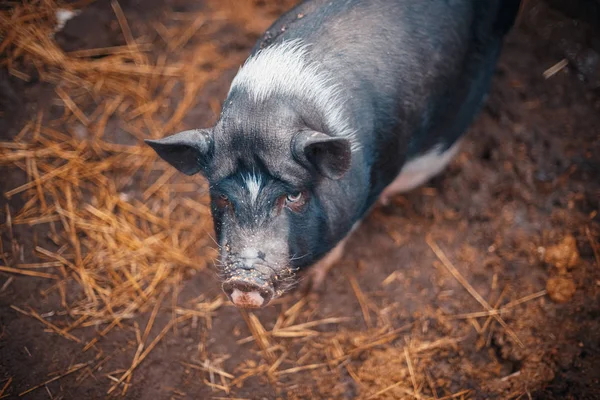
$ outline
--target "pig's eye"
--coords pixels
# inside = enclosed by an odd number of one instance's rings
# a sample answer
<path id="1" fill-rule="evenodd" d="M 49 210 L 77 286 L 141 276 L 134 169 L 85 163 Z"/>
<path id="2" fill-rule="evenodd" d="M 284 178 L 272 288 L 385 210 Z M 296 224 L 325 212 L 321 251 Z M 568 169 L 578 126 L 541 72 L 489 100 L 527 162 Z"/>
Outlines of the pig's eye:
<path id="1" fill-rule="evenodd" d="M 284 203 L 287 208 L 295 212 L 300 212 L 307 202 L 308 197 L 307 192 L 300 192 L 287 194 L 286 196 L 282 196 L 284 199 Z"/>
<path id="2" fill-rule="evenodd" d="M 229 205 L 230 203 L 228 196 L 224 194 L 219 194 L 215 200 L 216 205 L 220 208 L 223 208 Z"/>
<path id="3" fill-rule="evenodd" d="M 286 198 L 287 203 L 294 203 L 300 201 L 302 198 L 302 192 L 298 192 L 294 194 L 288 194 Z"/>

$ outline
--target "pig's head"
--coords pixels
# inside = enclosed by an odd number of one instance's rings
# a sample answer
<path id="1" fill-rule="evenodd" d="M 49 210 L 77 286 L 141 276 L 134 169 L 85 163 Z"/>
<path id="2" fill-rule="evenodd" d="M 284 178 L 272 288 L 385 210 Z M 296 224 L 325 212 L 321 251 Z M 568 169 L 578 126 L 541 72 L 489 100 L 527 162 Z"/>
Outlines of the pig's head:
<path id="1" fill-rule="evenodd" d="M 224 290 L 235 304 L 242 307 L 263 307 L 291 286 L 296 270 L 311 263 L 329 249 L 330 231 L 326 201 L 319 193 L 319 185 L 340 179 L 350 166 L 351 155 L 349 141 L 304 128 L 287 134 L 269 137 L 266 131 L 238 134 L 219 124 L 213 129 L 185 131 L 161 140 L 147 141 L 160 156 L 183 173 L 190 175 L 201 171 L 210 183 L 211 206 L 215 229 L 220 250 L 219 266 Z"/>
<path id="2" fill-rule="evenodd" d="M 159 140 L 147 140 L 148 144 L 165 160 L 180 171 L 188 175 L 202 173 L 209 182 L 213 220 L 220 252 L 219 268 L 224 290 L 235 305 L 242 307 L 263 307 L 293 284 L 296 270 L 312 264 L 329 251 L 350 230 L 357 202 L 350 193 L 353 182 L 346 178 L 351 167 L 353 153 L 350 139 L 340 133 L 340 127 L 347 128 L 333 102 L 334 92 L 325 85 L 323 76 L 304 64 L 305 50 L 294 48 L 292 44 L 282 49 L 272 48 L 262 52 L 243 67 L 234 81 L 217 124 L 211 128 L 185 131 Z M 321 92 L 311 89 L 311 80 L 315 84 Z"/>

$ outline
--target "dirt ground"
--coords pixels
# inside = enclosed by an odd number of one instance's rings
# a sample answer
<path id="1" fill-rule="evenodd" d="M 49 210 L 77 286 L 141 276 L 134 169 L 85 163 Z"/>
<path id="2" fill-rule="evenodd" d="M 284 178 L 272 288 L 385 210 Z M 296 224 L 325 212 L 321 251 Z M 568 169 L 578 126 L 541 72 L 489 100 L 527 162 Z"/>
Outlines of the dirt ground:
<path id="1" fill-rule="evenodd" d="M 93 399 L 117 396 L 133 399 L 415 398 L 600 399 L 600 12 L 600 4 L 591 0 L 572 2 L 529 0 L 514 30 L 508 36 L 486 107 L 470 129 L 462 151 L 449 168 L 427 185 L 396 199 L 392 205 L 374 211 L 351 239 L 342 261 L 330 272 L 322 289 L 307 294 L 298 289 L 264 310 L 244 314 L 224 300 L 213 265 L 174 263 L 155 290 L 146 292 L 144 306 L 118 320 L 107 330 L 111 320 L 75 325 L 77 305 L 89 294 L 64 266 L 76 264 L 77 255 L 59 248 L 50 223 L 13 223 L 36 189 L 1 198 L 2 267 L 17 268 L 49 260 L 41 258 L 36 246 L 64 255 L 47 268 L 34 270 L 51 274 L 50 278 L 26 276 L 0 269 L 0 398 L 50 399 Z M 211 2 L 196 0 L 119 1 L 134 36 L 152 44 L 151 54 L 170 53 L 167 62 L 188 62 L 209 41 L 227 62 L 201 67 L 213 75 L 199 86 L 188 110 L 168 132 L 147 123 L 139 136 L 164 135 L 184 127 L 201 127 L 213 124 L 232 77 L 260 32 L 293 2 Z M 24 62 L 29 80 L 3 66 L 0 70 L 0 156 L 0 193 L 8 192 L 31 180 L 25 163 L 8 161 L 28 138 L 18 136 L 29 120 L 47 124 L 73 110 L 56 95 L 57 83 L 42 79 Z M 56 42 L 66 52 L 125 45 L 127 41 L 110 2 L 100 0 L 87 5 L 56 34 Z M 162 215 L 150 189 L 167 167 L 152 158 L 153 171 L 148 175 L 136 174 L 132 181 L 121 169 L 108 177 L 116 182 L 127 179 L 125 198 L 141 199 L 150 211 Z M 210 219 L 206 214 L 193 224 L 209 224 L 206 230 L 180 236 L 191 243 L 185 257 L 207 261 L 215 254 L 209 247 Z M 139 139 L 125 132 L 126 118 L 117 113 L 106 122 L 103 137 L 121 145 L 141 146 Z M 185 14 L 204 18 L 181 47 L 166 47 L 163 28 L 191 22 Z M 202 179 L 168 175 L 162 186 L 195 185 L 193 190 L 179 193 L 206 205 Z M 185 96 L 187 88 L 177 85 L 168 99 L 174 107 Z M 140 356 L 137 351 L 144 342 L 147 352 L 128 378 L 124 375 Z M 75 209 L 97 204 L 81 195 Z M 168 237 L 175 222 L 160 231 Z M 210 28 L 216 20 L 225 21 L 216 29 Z M 81 266 L 94 258 L 82 255 Z M 551 74 L 543 74 L 563 60 Z M 10 5 L 0 9 L 10 14 Z"/>

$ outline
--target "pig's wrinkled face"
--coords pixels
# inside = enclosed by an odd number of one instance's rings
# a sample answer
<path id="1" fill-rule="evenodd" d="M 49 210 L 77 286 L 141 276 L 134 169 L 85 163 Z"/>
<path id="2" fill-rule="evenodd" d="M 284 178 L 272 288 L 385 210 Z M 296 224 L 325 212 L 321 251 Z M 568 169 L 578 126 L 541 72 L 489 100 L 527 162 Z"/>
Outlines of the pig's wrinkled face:
<path id="1" fill-rule="evenodd" d="M 268 174 L 254 171 L 237 173 L 211 186 L 211 199 L 215 230 L 220 248 L 219 270 L 223 280 L 223 288 L 235 304 L 242 307 L 260 307 L 268 304 L 271 299 L 279 296 L 294 283 L 295 271 L 312 260 L 311 251 L 315 245 L 301 233 L 324 231 L 325 220 L 310 187 L 293 185 L 287 182 L 274 178 Z"/>
<path id="2" fill-rule="evenodd" d="M 340 180 L 350 166 L 350 144 L 347 139 L 334 137 L 292 124 L 281 125 L 274 121 L 270 130 L 260 126 L 240 128 L 235 122 L 225 124 L 221 121 L 214 129 L 186 131 L 157 141 L 147 141 L 161 157 L 186 174 L 203 173 L 210 183 L 211 206 L 220 254 L 218 265 L 223 282 L 223 289 L 236 306 L 248 308 L 263 307 L 294 284 L 295 272 L 300 268 L 310 265 L 332 247 L 331 228 L 328 218 L 332 204 L 322 187 Z"/>

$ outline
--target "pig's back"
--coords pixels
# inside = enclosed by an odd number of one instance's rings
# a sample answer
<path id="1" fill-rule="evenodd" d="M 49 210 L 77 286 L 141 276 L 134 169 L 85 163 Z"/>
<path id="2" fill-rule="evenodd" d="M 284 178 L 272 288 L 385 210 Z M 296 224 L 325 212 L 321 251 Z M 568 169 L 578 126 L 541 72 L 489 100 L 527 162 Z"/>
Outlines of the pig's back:
<path id="1" fill-rule="evenodd" d="M 349 111 L 345 116 L 351 120 L 371 173 L 371 195 L 373 199 L 394 179 L 405 162 L 433 148 L 447 149 L 462 135 L 478 111 L 488 90 L 504 35 L 511 26 L 518 10 L 520 0 L 489 0 L 483 1 L 461 0 L 369 0 L 314 0 L 303 2 L 273 24 L 255 46 L 253 52 L 286 41 L 300 40 L 308 48 L 308 58 L 332 76 Z"/>
<path id="2" fill-rule="evenodd" d="M 329 71 L 347 94 L 357 121 L 363 124 L 362 132 L 375 132 L 381 137 L 389 137 L 388 131 L 393 130 L 400 141 L 411 144 L 406 153 L 417 152 L 424 146 L 436 141 L 436 120 L 445 126 L 444 134 L 452 143 L 464 128 L 465 124 L 458 121 L 449 125 L 448 115 L 470 114 L 460 109 L 460 103 L 466 101 L 471 109 L 479 102 L 472 99 L 485 90 L 494 67 L 502 37 L 510 27 L 518 8 L 519 0 L 492 1 L 450 0 L 416 1 L 412 0 L 313 0 L 303 2 L 273 24 L 255 46 L 253 53 L 272 44 L 297 39 L 310 46 L 310 59 Z M 414 140 L 416 128 L 428 134 Z"/>

